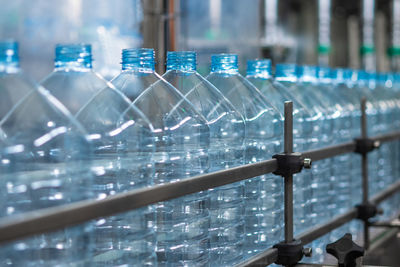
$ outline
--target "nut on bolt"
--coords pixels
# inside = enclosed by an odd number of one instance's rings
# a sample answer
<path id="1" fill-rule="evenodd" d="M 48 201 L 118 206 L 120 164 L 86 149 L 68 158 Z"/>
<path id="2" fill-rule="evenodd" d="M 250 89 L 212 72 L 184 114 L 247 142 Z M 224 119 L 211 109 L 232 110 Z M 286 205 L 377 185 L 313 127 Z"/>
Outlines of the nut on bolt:
<path id="1" fill-rule="evenodd" d="M 303 161 L 303 167 L 307 169 L 310 169 L 312 164 L 312 160 L 309 158 L 304 158 Z"/>
<path id="2" fill-rule="evenodd" d="M 303 248 L 303 253 L 305 257 L 311 257 L 312 255 L 312 248 Z"/>

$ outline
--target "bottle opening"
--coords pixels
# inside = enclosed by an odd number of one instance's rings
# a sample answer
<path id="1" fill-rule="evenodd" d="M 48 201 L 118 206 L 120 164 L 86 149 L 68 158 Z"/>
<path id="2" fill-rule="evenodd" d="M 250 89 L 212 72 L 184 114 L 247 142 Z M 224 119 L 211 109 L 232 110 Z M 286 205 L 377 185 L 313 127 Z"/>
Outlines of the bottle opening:
<path id="1" fill-rule="evenodd" d="M 87 44 L 57 44 L 55 51 L 56 56 L 55 59 L 55 68 L 71 67 L 84 68 L 90 69 L 92 66 L 92 56 L 91 45 Z"/>
<path id="2" fill-rule="evenodd" d="M 296 82 L 297 80 L 296 70 L 297 66 L 294 64 L 277 64 L 275 68 L 275 79 L 278 81 L 285 81 Z"/>
<path id="3" fill-rule="evenodd" d="M 235 54 L 217 54 L 211 56 L 211 72 L 220 72 L 230 74 L 234 74 L 238 73 L 238 56 Z"/>
<path id="4" fill-rule="evenodd" d="M 11 40 L 8 40 L 4 41 L 0 41 L 0 71 L 5 71 L 10 69 L 11 68 L 15 68 L 16 70 L 19 66 L 18 45 L 19 44 L 15 41 Z"/>
<path id="5" fill-rule="evenodd" d="M 253 76 L 267 79 L 271 77 L 271 61 L 268 59 L 260 59 L 256 60 L 248 60 L 247 65 L 247 75 L 249 76 Z"/>
<path id="6" fill-rule="evenodd" d="M 190 71 L 195 71 L 196 69 L 196 53 L 193 51 L 170 51 L 168 52 L 167 53 L 167 71 L 169 70 Z"/>
<path id="7" fill-rule="evenodd" d="M 131 48 L 127 49 L 123 49 L 122 52 L 122 70 L 130 70 L 147 71 L 151 72 L 154 71 L 155 67 L 154 54 L 154 49 L 148 48 Z"/>

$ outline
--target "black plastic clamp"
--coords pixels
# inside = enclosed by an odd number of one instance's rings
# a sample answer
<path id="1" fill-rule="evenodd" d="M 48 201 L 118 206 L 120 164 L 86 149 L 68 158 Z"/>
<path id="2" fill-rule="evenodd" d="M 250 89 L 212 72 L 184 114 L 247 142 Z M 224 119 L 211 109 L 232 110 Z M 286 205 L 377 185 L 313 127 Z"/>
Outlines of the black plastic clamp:
<path id="1" fill-rule="evenodd" d="M 355 138 L 356 145 L 355 152 L 361 154 L 366 154 L 380 147 L 380 142 L 369 138 Z"/>
<path id="2" fill-rule="evenodd" d="M 279 175 L 285 177 L 289 175 L 293 175 L 293 174 L 301 172 L 302 168 L 311 168 L 311 159 L 305 158 L 304 159 L 302 155 L 303 154 L 296 152 L 288 154 L 282 153 L 274 155 L 273 154 L 273 158 L 277 159 L 278 166 L 277 170 L 273 172 L 275 175 Z"/>
<path id="3" fill-rule="evenodd" d="M 326 247 L 326 251 L 338 259 L 338 267 L 356 267 L 356 260 L 364 255 L 365 251 L 363 247 L 358 246 L 352 239 L 352 234 L 347 233 L 341 238 L 333 243 L 328 244 Z"/>
<path id="4" fill-rule="evenodd" d="M 278 256 L 276 261 L 274 262 L 277 264 L 285 266 L 293 266 L 297 264 L 302 258 L 304 254 L 303 250 L 304 252 L 303 246 L 301 240 L 293 240 L 293 241 L 289 243 L 281 242 L 273 246 L 275 248 L 278 250 Z"/>
<path id="5" fill-rule="evenodd" d="M 369 203 L 356 205 L 357 210 L 358 210 L 357 214 L 357 218 L 364 221 L 368 221 L 370 218 L 374 217 L 378 214 L 378 210 L 377 206 L 373 204 L 368 202 Z"/>

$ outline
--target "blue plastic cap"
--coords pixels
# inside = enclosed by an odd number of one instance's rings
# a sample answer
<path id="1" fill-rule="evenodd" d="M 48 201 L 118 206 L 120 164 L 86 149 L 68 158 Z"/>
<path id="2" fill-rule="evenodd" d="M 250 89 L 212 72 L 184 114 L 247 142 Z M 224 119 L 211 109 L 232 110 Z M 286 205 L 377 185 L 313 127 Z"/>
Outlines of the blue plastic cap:
<path id="1" fill-rule="evenodd" d="M 71 65 L 79 67 L 88 68 L 92 68 L 92 52 L 91 45 L 87 44 L 57 44 L 55 50 L 55 66 L 58 67 L 71 66 Z"/>
<path id="2" fill-rule="evenodd" d="M 367 81 L 369 78 L 369 74 L 364 70 L 356 70 L 356 76 L 358 81 Z"/>
<path id="3" fill-rule="evenodd" d="M 250 76 L 254 76 L 267 79 L 271 77 L 271 71 L 272 67 L 271 60 L 267 59 L 258 59 L 254 60 L 248 60 L 247 63 L 247 75 Z"/>
<path id="4" fill-rule="evenodd" d="M 352 78 L 352 69 L 342 68 L 331 69 L 331 79 L 338 83 L 344 83 L 351 82 Z"/>
<path id="5" fill-rule="evenodd" d="M 6 40 L 4 41 L 0 41 L 0 65 L 4 65 L 8 66 L 17 67 L 19 66 L 18 43 L 16 41 L 10 40 Z"/>
<path id="6" fill-rule="evenodd" d="M 211 72 L 221 72 L 229 74 L 234 74 L 238 73 L 238 56 L 235 54 L 215 54 L 211 56 Z"/>
<path id="7" fill-rule="evenodd" d="M 122 70 L 137 70 L 150 71 L 154 71 L 155 67 L 154 56 L 154 49 L 148 48 L 130 48 L 128 49 L 123 49 L 122 52 Z"/>
<path id="8" fill-rule="evenodd" d="M 190 71 L 196 71 L 196 52 L 192 51 L 171 51 L 167 52 L 167 71 L 169 70 Z"/>
<path id="9" fill-rule="evenodd" d="M 318 68 L 317 66 L 303 65 L 297 67 L 296 71 L 298 78 L 304 78 L 317 79 L 318 77 Z"/>
<path id="10" fill-rule="evenodd" d="M 297 65 L 295 64 L 276 64 L 275 69 L 275 77 L 277 80 L 282 79 L 286 79 L 288 78 L 293 79 L 297 79 L 296 71 Z"/>
<path id="11" fill-rule="evenodd" d="M 328 67 L 320 66 L 322 67 L 318 67 L 318 77 L 321 79 L 331 79 L 332 77 L 331 72 L 333 71 Z"/>

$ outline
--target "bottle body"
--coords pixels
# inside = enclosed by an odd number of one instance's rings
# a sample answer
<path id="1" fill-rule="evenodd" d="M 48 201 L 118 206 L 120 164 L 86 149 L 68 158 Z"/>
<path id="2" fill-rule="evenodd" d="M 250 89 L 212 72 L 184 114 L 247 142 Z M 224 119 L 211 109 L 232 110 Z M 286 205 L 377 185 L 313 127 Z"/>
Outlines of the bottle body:
<path id="1" fill-rule="evenodd" d="M 151 69 L 147 68 L 145 72 L 135 67 L 125 70 L 111 82 L 121 91 L 128 96 L 139 109 L 149 120 L 153 126 L 155 149 L 152 159 L 155 167 L 154 184 L 161 184 L 169 183 L 204 173 L 208 171 L 207 149 L 209 144 L 209 129 L 205 120 L 179 92 L 154 72 L 154 62 Z M 209 209 L 209 195 L 204 191 L 176 199 L 159 203 L 155 206 L 156 212 L 157 258 L 159 266 L 206 266 L 209 261 L 209 236 L 208 231 L 210 222 Z M 150 87 L 144 88 L 145 82 L 136 82 L 143 80 L 155 81 Z M 139 91 L 139 95 L 135 98 L 126 92 Z M 136 55 L 132 60 L 136 60 L 137 51 L 131 51 Z M 143 51 L 143 56 L 147 57 L 147 51 Z M 123 87 L 119 82 L 124 79 Z"/>
<path id="2" fill-rule="evenodd" d="M 281 152 L 282 118 L 278 111 L 272 107 L 257 89 L 236 72 L 231 73 L 214 71 L 207 76 L 207 79 L 222 92 L 222 93 L 244 117 L 246 126 L 245 149 L 245 159 L 246 163 L 252 163 L 263 160 L 270 159 L 272 155 Z M 262 175 L 245 181 L 245 257 L 249 257 L 278 242 L 282 237 L 282 222 L 283 208 L 282 210 L 283 190 L 281 180 L 272 175 Z"/>
<path id="3" fill-rule="evenodd" d="M 182 93 L 204 117 L 207 121 L 210 131 L 210 145 L 208 149 L 208 158 L 210 166 L 209 172 L 213 172 L 237 166 L 244 164 L 244 145 L 245 127 L 243 119 L 239 112 L 232 105 L 215 87 L 202 77 L 194 70 L 181 70 L 176 67 L 164 73 L 163 77 Z M 210 262 L 219 266 L 231 266 L 240 262 L 243 258 L 244 228 L 244 182 L 238 182 L 209 190 L 210 202 L 210 226 L 209 230 L 210 238 Z M 169 58 L 173 55 L 169 54 Z"/>
<path id="4" fill-rule="evenodd" d="M 154 148 L 152 126 L 146 117 L 124 96 L 114 88 L 105 87 L 88 102 L 76 115 L 77 119 L 93 138 L 94 154 L 91 167 L 94 173 L 93 185 L 91 189 L 95 199 L 101 199 L 118 193 L 147 187 L 153 185 L 154 167 L 151 161 Z M 156 266 L 156 259 L 155 250 L 156 246 L 155 233 L 155 215 L 153 206 L 147 206 L 139 209 L 103 218 L 96 219 L 92 226 L 89 242 L 90 252 L 90 264 L 96 266 L 124 265 L 128 263 L 132 266 Z"/>
<path id="5" fill-rule="evenodd" d="M 61 205 L 93 197 L 87 189 L 91 186 L 91 171 L 86 167 L 90 165 L 91 148 L 82 128 L 59 102 L 44 89 L 33 84 L 31 92 L 17 105 L 13 109 L 1 123 L 1 128 L 9 146 L 7 156 L 7 173 L 2 176 L 1 187 L 6 197 L 2 204 L 2 216 L 11 216 L 34 210 Z M 88 236 L 87 223 L 52 233 L 41 234 L 11 243 L 1 248 L 2 258 L 2 264 L 30 266 L 62 266 L 83 261 L 88 257 L 88 250 L 85 243 Z"/>

